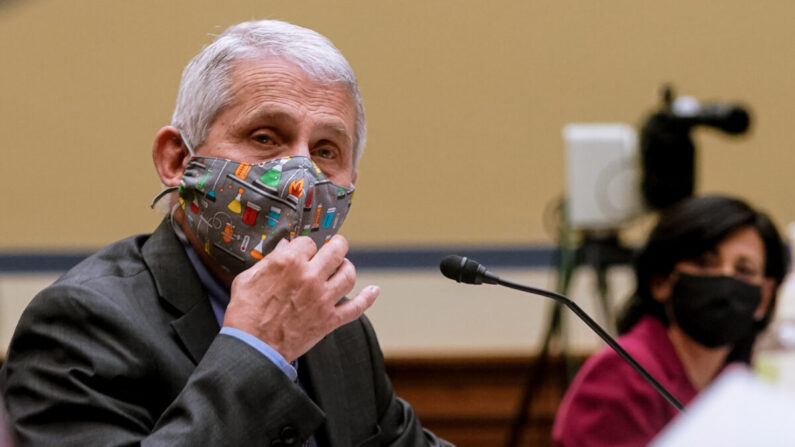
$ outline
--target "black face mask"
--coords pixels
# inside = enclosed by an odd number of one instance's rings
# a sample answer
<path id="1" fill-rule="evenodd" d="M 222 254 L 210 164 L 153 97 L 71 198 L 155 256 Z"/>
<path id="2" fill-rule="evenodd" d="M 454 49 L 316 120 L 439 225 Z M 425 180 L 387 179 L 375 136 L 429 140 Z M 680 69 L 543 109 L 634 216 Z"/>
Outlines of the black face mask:
<path id="1" fill-rule="evenodd" d="M 754 330 L 754 314 L 761 301 L 761 287 L 751 284 L 730 276 L 705 276 L 680 273 L 667 304 L 680 328 L 695 341 L 707 347 L 712 348 L 731 345 L 752 335 Z"/>

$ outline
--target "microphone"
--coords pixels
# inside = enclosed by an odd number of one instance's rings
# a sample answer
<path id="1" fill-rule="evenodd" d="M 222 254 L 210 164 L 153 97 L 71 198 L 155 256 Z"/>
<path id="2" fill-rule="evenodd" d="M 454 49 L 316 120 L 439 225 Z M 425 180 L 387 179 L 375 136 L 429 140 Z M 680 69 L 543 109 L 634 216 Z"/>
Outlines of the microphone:
<path id="1" fill-rule="evenodd" d="M 593 330 L 598 335 L 625 361 L 649 383 L 657 392 L 679 411 L 684 411 L 684 406 L 665 388 L 602 328 L 571 299 L 561 294 L 543 289 L 523 285 L 502 279 L 487 270 L 485 266 L 472 259 L 455 255 L 448 255 L 440 262 L 440 269 L 443 275 L 460 283 L 473 284 L 495 284 L 522 291 L 547 297 L 566 305 L 571 310 Z"/>
<path id="2" fill-rule="evenodd" d="M 703 103 L 691 97 L 678 97 L 671 105 L 670 111 L 675 119 L 688 126 L 703 125 L 719 129 L 728 134 L 742 134 L 750 127 L 750 114 L 742 104 L 736 103 Z"/>
<path id="3" fill-rule="evenodd" d="M 484 282 L 488 284 L 498 284 L 499 278 L 495 275 L 491 274 L 485 267 L 476 261 L 464 257 L 451 255 L 444 258 L 440 264 L 440 269 L 443 275 L 460 283 L 473 284 L 480 284 Z"/>

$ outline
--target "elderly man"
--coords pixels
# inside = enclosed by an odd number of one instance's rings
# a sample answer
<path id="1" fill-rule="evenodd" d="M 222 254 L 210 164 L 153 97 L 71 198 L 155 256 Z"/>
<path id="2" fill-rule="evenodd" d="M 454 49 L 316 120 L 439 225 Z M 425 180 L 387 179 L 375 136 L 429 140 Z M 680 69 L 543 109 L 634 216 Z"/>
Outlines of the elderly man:
<path id="1" fill-rule="evenodd" d="M 371 285 L 349 300 L 343 297 L 354 289 L 355 269 L 345 257 L 349 245 L 336 233 L 347 213 L 366 134 L 363 108 L 357 83 L 348 62 L 328 40 L 311 30 L 276 21 L 256 21 L 232 26 L 195 57 L 184 70 L 172 123 L 158 131 L 153 148 L 154 165 L 164 186 L 170 213 L 154 233 L 122 240 L 91 256 L 37 296 L 25 312 L 14 335 L 3 372 L 5 397 L 18 439 L 22 445 L 246 445 L 393 446 L 448 445 L 423 428 L 409 405 L 394 395 L 373 330 L 363 314 L 380 292 Z"/>

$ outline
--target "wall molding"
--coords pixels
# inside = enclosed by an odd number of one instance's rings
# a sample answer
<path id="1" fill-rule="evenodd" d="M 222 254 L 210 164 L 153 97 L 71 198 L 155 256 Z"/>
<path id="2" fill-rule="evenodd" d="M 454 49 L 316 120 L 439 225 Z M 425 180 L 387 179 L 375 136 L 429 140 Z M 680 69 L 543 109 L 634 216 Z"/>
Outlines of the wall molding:
<path id="1" fill-rule="evenodd" d="M 547 269 L 555 265 L 557 247 L 550 245 L 536 245 L 498 248 L 466 247 L 459 246 L 424 248 L 404 248 L 376 247 L 360 249 L 352 249 L 347 256 L 359 270 L 396 269 L 438 269 L 439 262 L 445 255 L 454 254 L 470 257 L 490 267 Z M 0 252 L 0 273 L 52 273 L 66 271 L 90 255 L 91 251 L 79 252 L 20 252 Z"/>

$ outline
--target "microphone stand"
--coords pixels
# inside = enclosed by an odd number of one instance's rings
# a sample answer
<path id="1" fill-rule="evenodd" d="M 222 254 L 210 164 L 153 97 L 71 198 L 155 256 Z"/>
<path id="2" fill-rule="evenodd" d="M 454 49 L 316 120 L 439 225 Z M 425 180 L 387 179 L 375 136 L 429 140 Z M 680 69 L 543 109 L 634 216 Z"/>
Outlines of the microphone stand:
<path id="1" fill-rule="evenodd" d="M 667 390 L 599 325 L 572 300 L 562 294 L 505 280 L 490 272 L 482 265 L 476 261 L 460 256 L 451 255 L 444 258 L 440 264 L 441 273 L 450 279 L 468 284 L 496 284 L 517 290 L 547 297 L 553 299 L 556 303 L 541 355 L 535 363 L 536 367 L 534 374 L 528 376 L 528 381 L 523 395 L 522 404 L 512 425 L 508 446 L 515 446 L 519 439 L 527 416 L 527 409 L 532 397 L 532 387 L 537 384 L 541 371 L 540 367 L 546 362 L 549 344 L 553 333 L 560 331 L 560 326 L 562 313 L 561 309 L 564 304 L 572 311 L 601 338 L 629 365 L 670 404 L 679 411 L 684 411 L 683 405 Z M 607 263 L 599 262 L 596 267 L 606 267 Z M 565 284 L 569 275 L 561 275 L 566 277 Z"/>
<path id="2" fill-rule="evenodd" d="M 585 232 L 583 241 L 575 248 L 574 243 L 570 238 L 572 230 L 564 224 L 560 227 L 558 278 L 557 290 L 562 294 L 566 294 L 577 266 L 586 265 L 593 267 L 596 274 L 598 295 L 603 313 L 609 324 L 611 320 L 608 298 L 607 271 L 611 266 L 629 264 L 632 258 L 632 250 L 621 245 L 615 232 L 604 234 Z M 563 315 L 562 307 L 567 303 L 554 297 L 555 303 L 550 313 L 541 349 L 527 372 L 520 402 L 512 421 L 504 447 L 518 447 L 519 446 L 534 395 L 540 388 L 548 363 L 553 338 L 562 337 Z M 564 369 L 563 374 L 567 383 L 571 380 L 577 368 L 564 353 Z M 566 301 L 572 301 L 564 296 Z"/>
<path id="3" fill-rule="evenodd" d="M 680 411 L 684 411 L 684 406 L 632 357 L 605 331 L 586 313 L 575 303 L 567 297 L 554 292 L 523 285 L 502 279 L 498 279 L 497 284 L 514 289 L 526 292 L 545 296 L 565 305 L 570 309 L 578 316 L 612 348 L 622 359 L 628 363 L 661 395 L 673 406 Z"/>

